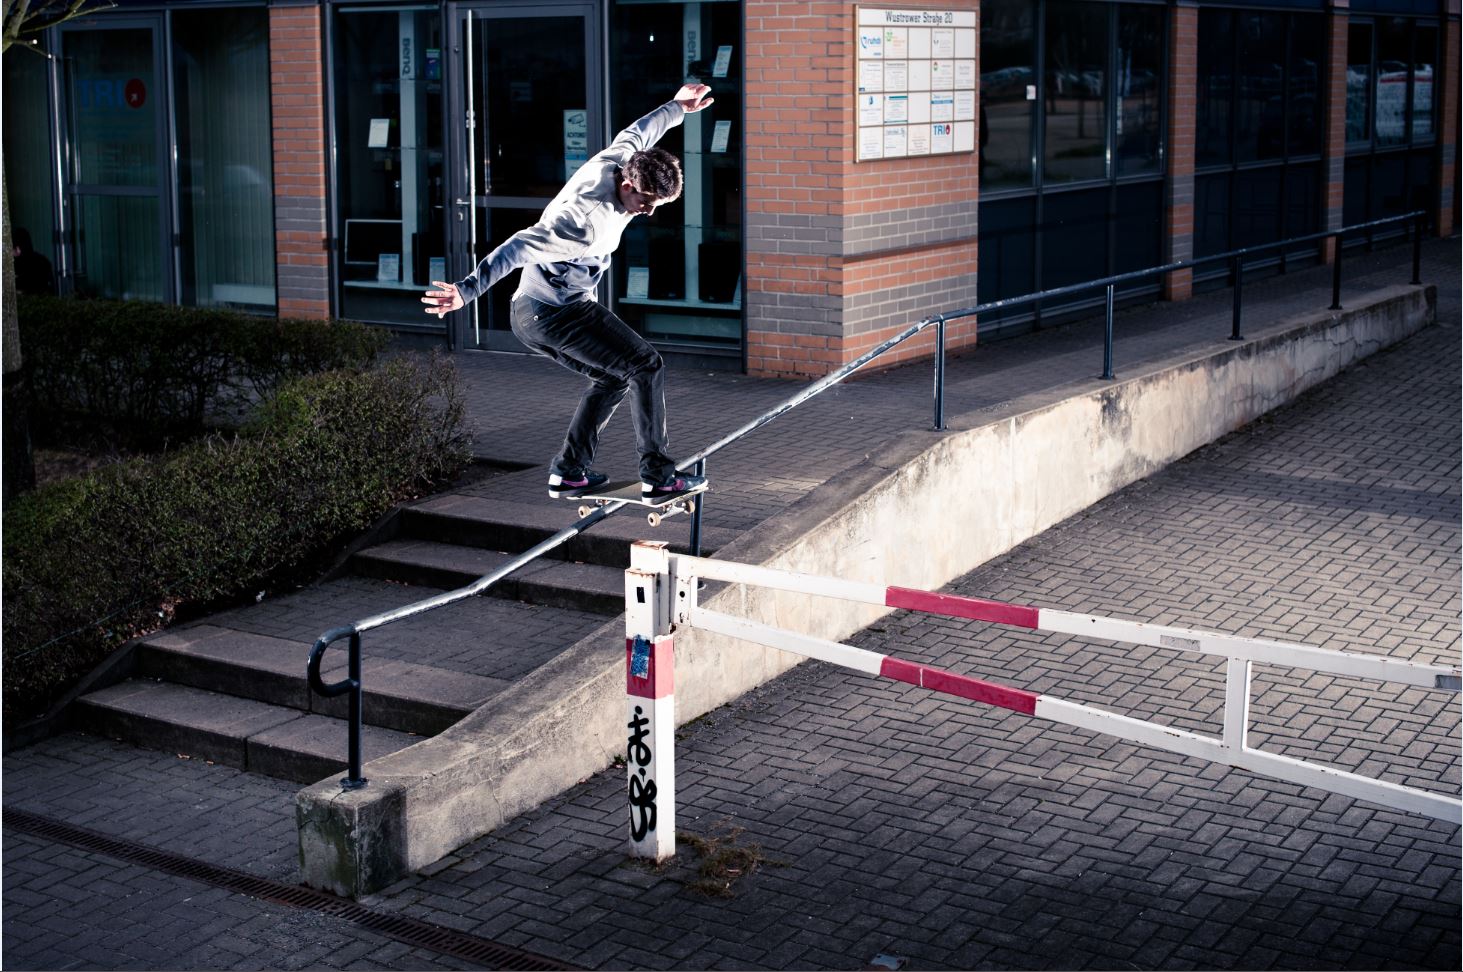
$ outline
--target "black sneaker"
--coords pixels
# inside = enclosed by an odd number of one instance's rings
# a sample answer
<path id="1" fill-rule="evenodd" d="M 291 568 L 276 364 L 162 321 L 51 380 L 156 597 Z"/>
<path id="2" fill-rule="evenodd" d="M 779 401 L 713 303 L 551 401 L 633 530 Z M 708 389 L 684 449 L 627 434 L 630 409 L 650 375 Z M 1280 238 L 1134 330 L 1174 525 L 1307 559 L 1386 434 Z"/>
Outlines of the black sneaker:
<path id="1" fill-rule="evenodd" d="M 707 484 L 706 477 L 683 474 L 678 474 L 667 482 L 658 484 L 642 481 L 641 488 L 642 497 L 646 498 L 687 492 L 699 489 Z"/>
<path id="2" fill-rule="evenodd" d="M 591 471 L 586 471 L 570 478 L 556 473 L 551 473 L 548 484 L 548 491 L 551 498 L 575 497 L 604 485 L 608 480 L 609 476 Z"/>

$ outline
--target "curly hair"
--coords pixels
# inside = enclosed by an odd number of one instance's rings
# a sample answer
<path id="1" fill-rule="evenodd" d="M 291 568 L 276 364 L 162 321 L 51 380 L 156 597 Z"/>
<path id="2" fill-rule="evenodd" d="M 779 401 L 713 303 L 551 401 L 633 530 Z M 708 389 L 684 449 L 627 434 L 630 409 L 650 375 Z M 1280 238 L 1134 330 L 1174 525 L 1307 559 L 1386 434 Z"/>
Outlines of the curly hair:
<path id="1" fill-rule="evenodd" d="M 640 191 L 653 196 L 663 202 L 669 202 L 678 198 L 682 191 L 682 172 L 679 160 L 670 152 L 660 147 L 634 152 L 624 167 L 624 176 Z"/>

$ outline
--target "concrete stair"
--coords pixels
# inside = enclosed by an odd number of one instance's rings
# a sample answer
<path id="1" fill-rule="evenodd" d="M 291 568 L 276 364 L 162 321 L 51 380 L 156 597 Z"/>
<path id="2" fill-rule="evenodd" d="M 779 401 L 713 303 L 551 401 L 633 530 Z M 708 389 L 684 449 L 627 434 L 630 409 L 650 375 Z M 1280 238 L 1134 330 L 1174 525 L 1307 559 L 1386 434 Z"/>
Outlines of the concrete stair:
<path id="1" fill-rule="evenodd" d="M 323 698 L 310 693 L 304 672 L 310 645 L 205 624 L 160 634 L 139 645 L 133 677 L 79 698 L 71 718 L 78 728 L 152 748 L 163 749 L 301 783 L 311 783 L 344 770 L 347 764 L 346 697 Z M 389 754 L 446 728 L 508 684 L 502 680 L 373 657 L 363 657 L 363 761 Z M 344 677 L 345 650 L 332 648 L 321 668 L 327 684 Z"/>
<path id="2" fill-rule="evenodd" d="M 70 714 L 73 726 L 133 743 L 309 784 L 345 771 L 347 759 L 347 697 L 321 698 L 310 691 L 304 672 L 311 644 L 229 628 L 219 623 L 202 623 L 153 635 L 138 645 L 124 679 L 80 697 Z M 392 538 L 360 549 L 346 561 L 349 573 L 401 584 L 454 590 L 467 585 L 577 520 L 576 501 L 504 501 L 472 495 L 446 494 L 400 511 Z M 688 550 L 689 518 L 677 517 L 655 531 L 634 511 L 610 518 L 488 589 L 488 595 L 559 609 L 613 616 L 623 611 L 624 574 L 631 542 L 648 536 L 665 538 L 676 550 Z M 369 761 L 441 732 L 509 685 L 512 681 L 373 656 L 368 645 L 363 655 L 363 760 Z M 321 675 L 328 684 L 345 677 L 347 641 L 341 640 L 327 654 Z M 709 526 L 703 533 L 703 554 L 734 538 L 734 532 Z M 353 617 L 319 617 L 319 632 L 351 622 Z M 401 604 L 430 596 L 403 588 Z M 484 638 L 512 637 L 512 632 L 486 631 Z"/>

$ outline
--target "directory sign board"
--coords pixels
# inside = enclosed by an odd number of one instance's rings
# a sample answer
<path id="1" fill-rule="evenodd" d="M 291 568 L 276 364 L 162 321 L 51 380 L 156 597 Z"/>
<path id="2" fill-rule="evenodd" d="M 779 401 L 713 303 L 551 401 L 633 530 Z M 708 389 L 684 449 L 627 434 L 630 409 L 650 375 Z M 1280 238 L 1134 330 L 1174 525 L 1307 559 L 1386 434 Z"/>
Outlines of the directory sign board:
<path id="1" fill-rule="evenodd" d="M 857 6 L 855 75 L 857 123 L 856 161 L 975 152 L 977 133 L 977 23 L 975 11 Z"/>

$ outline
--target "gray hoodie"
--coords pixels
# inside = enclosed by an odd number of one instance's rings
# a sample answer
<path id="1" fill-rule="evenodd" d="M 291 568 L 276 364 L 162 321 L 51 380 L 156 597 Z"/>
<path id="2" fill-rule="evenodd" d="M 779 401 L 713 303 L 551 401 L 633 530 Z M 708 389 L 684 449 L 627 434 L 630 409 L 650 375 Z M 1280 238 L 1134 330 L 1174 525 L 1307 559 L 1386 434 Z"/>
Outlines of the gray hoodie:
<path id="1" fill-rule="evenodd" d="M 544 211 L 536 224 L 513 235 L 487 255 L 470 275 L 455 285 L 465 302 L 474 300 L 515 268 L 524 268 L 515 298 L 526 295 L 552 305 L 565 305 L 585 299 L 595 299 L 597 286 L 634 214 L 621 207 L 617 190 L 622 180 L 621 169 L 634 152 L 653 147 L 670 128 L 681 123 L 686 112 L 673 100 L 662 105 L 619 133 L 611 144 L 580 167 Z"/>

